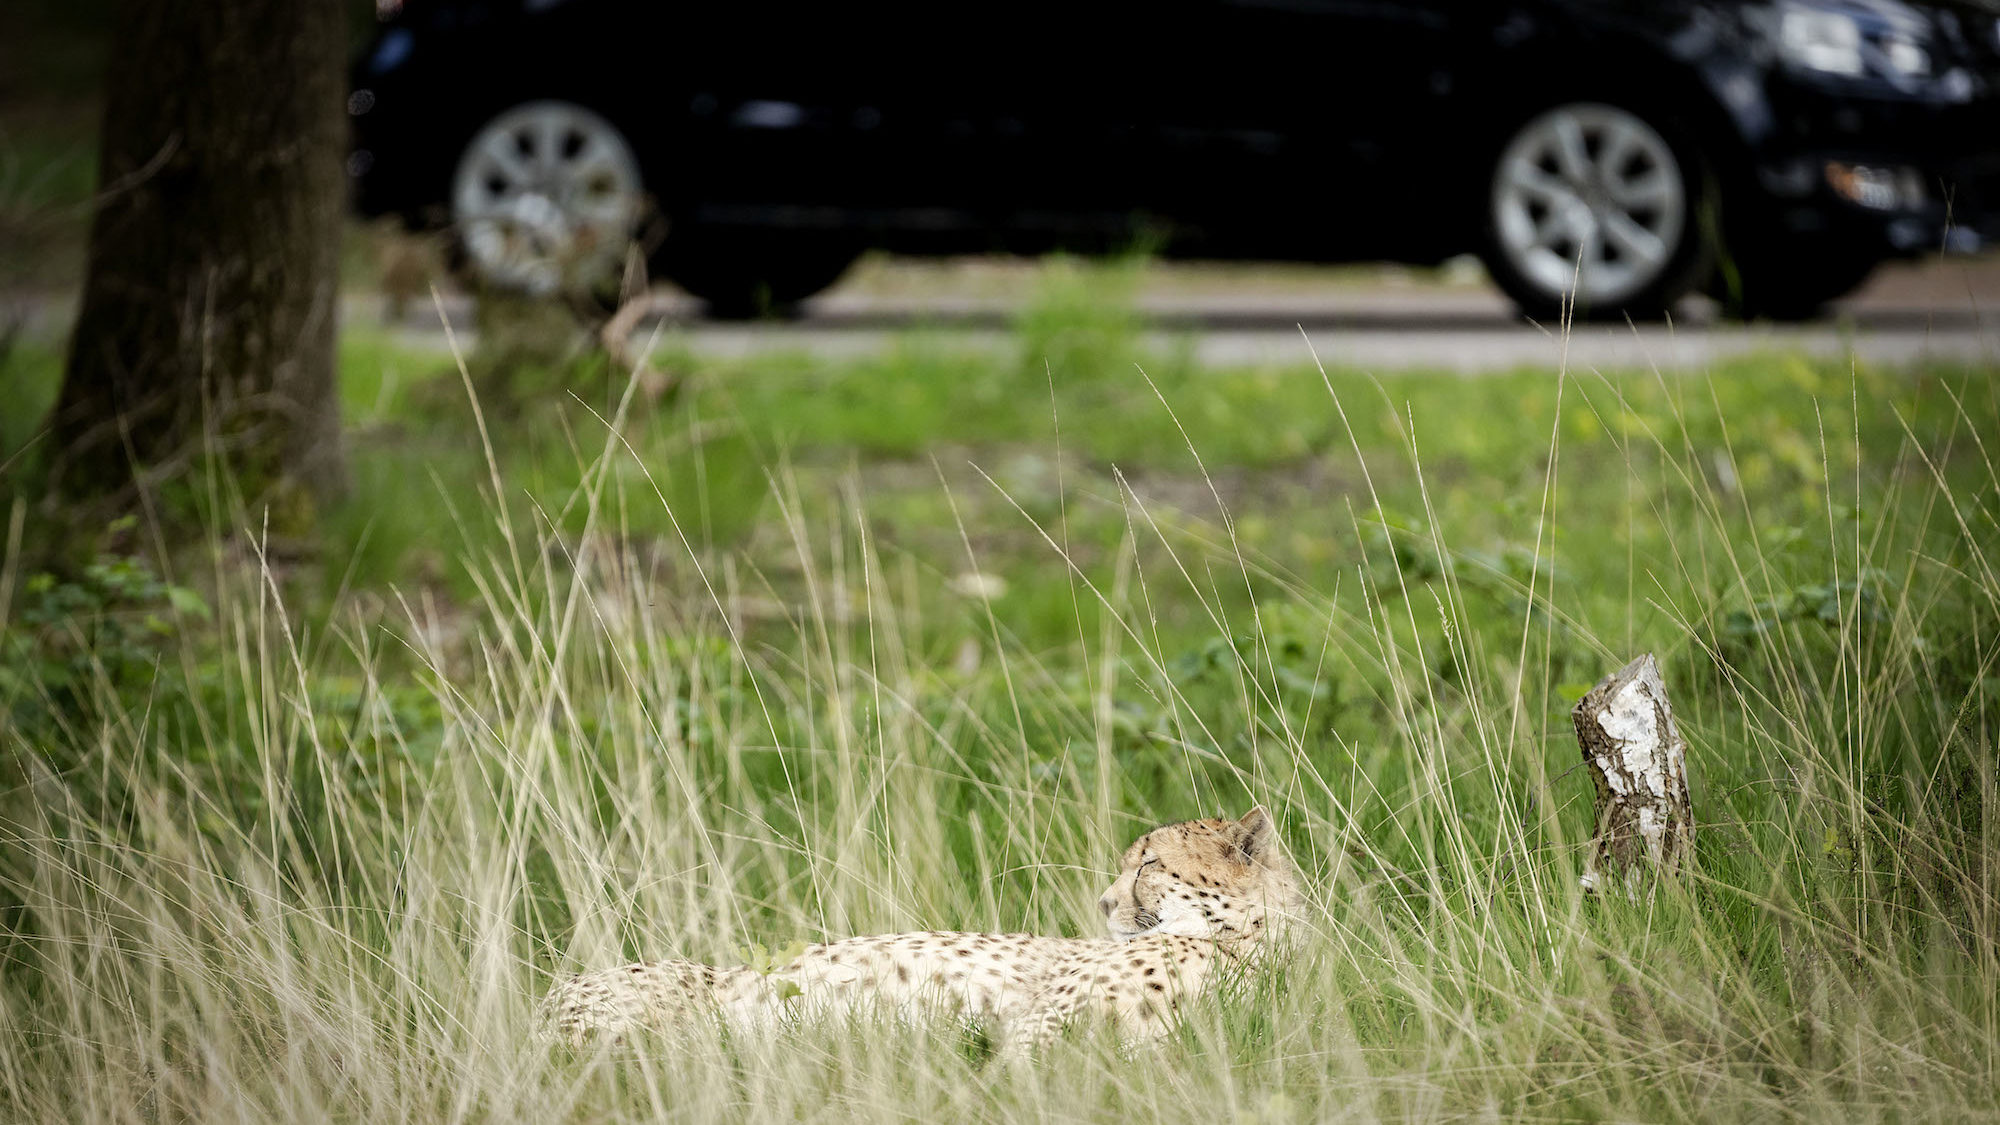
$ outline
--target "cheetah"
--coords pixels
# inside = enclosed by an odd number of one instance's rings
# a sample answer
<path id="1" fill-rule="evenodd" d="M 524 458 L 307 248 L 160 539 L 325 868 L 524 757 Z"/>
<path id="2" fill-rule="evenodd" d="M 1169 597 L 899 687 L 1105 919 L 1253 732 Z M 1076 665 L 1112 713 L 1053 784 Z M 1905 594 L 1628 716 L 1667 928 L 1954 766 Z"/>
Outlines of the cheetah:
<path id="1" fill-rule="evenodd" d="M 585 973 L 556 984 L 539 1006 L 538 1023 L 543 1037 L 580 1046 L 594 1037 L 622 1038 L 633 1032 L 688 1030 L 717 1015 L 733 1030 L 774 1027 L 783 1020 L 877 1006 L 900 1014 L 945 1013 L 972 1017 L 994 1026 L 1003 1049 L 1027 1050 L 1042 1046 L 1075 1017 L 1107 1017 L 1129 1041 L 1155 1040 L 1171 1030 L 1183 1000 L 1207 987 L 1220 968 L 1260 958 L 1277 940 L 1302 901 L 1290 864 L 1275 839 L 1273 820 L 1261 805 L 1239 819 L 1204 819 L 1159 826 L 1126 849 L 1117 878 L 1099 900 L 1110 938 L 1058 938 L 1019 934 L 927 932 L 863 936 L 814 945 L 770 971 L 665 960 Z"/>

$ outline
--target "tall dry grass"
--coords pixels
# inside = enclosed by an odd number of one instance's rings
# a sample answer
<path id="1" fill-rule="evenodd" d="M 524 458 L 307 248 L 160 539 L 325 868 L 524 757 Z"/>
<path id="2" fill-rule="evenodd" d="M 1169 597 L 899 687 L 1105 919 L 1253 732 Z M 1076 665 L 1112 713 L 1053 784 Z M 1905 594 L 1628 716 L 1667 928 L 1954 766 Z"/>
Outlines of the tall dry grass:
<path id="1" fill-rule="evenodd" d="M 1791 550 L 1760 542 L 1710 464 L 1671 433 L 1627 428 L 1629 472 L 1672 484 L 1670 504 L 1625 513 L 1669 531 L 1670 551 L 1635 561 L 1631 614 L 1654 623 L 1694 753 L 1700 838 L 1695 874 L 1635 899 L 1583 896 L 1576 879 L 1588 818 L 1549 693 L 1576 666 L 1607 671 L 1629 653 L 1576 621 L 1542 567 L 1563 524 L 1559 430 L 1554 430 L 1519 619 L 1497 629 L 1466 614 L 1467 557 L 1435 518 L 1408 546 L 1437 560 L 1433 572 L 1375 553 L 1346 590 L 1312 590 L 1236 543 L 1227 512 L 1193 525 L 1126 491 L 1131 537 L 1116 559 L 1072 572 L 1080 637 L 1068 654 L 1028 650 L 991 617 L 942 635 L 922 576 L 873 540 L 863 494 L 816 506 L 780 471 L 773 478 L 789 559 L 749 561 L 625 536 L 620 512 L 658 501 L 610 423 L 570 514 L 517 511 L 496 468 L 485 508 L 505 548 L 474 562 L 482 597 L 454 608 L 413 589 L 372 608 L 359 598 L 310 629 L 258 552 L 214 554 L 214 628 L 160 665 L 152 705 L 103 680 L 49 724 L 0 717 L 12 787 L 0 799 L 0 1115 L 21 1121 L 336 1120 L 1297 1120 L 1597 1117 L 1670 1119 L 1959 1120 L 2000 1118 L 2000 854 L 1992 818 L 2000 583 L 1991 566 L 1996 479 L 1982 444 L 1994 420 L 1967 409 L 1950 433 L 1868 455 L 1880 479 L 1833 484 L 1811 551 L 1829 570 L 1824 603 L 1800 611 Z M 736 963 L 746 945 L 921 926 L 1096 933 L 1095 898 L 1124 842 L 1157 818 L 1269 804 L 1312 889 L 1313 921 L 1303 949 L 1192 1008 L 1181 1036 L 1154 1052 L 1079 1033 L 1027 1067 L 994 1061 L 977 1027 L 860 1023 L 789 1028 L 772 1041 L 702 1041 L 571 1052 L 531 1041 L 531 1006 L 555 973 L 668 953 Z M 1151 620 L 1172 599 L 1214 615 L 1219 634 L 1246 633 L 1212 699 L 1179 693 Z M 1276 619 L 1314 640 L 1314 665 L 1377 716 L 1366 745 L 1330 729 L 1273 656 Z M 1149 697 L 1168 726 L 1121 756 L 1120 712 Z M 1222 580 L 1253 588 L 1249 621 L 1216 591 Z M 1048 567 L 1066 567 L 1061 527 L 1048 526 Z"/>

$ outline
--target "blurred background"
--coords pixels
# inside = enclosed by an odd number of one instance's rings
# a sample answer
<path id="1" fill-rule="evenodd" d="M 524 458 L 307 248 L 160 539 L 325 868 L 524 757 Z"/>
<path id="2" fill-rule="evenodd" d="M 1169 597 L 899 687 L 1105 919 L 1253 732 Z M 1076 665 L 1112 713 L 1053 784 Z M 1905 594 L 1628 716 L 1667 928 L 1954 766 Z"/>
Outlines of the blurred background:
<path id="1" fill-rule="evenodd" d="M 465 299 L 480 289 L 614 305 L 635 264 L 660 297 L 646 316 L 695 325 L 691 339 L 724 355 L 777 346 L 877 350 L 895 330 L 922 322 L 984 340 L 1031 299 L 1038 253 L 1135 254 L 1148 262 L 1130 296 L 1147 330 L 1196 334 L 1202 357 L 1236 364 L 1294 355 L 1300 326 L 1358 363 L 1473 371 L 1553 358 L 1556 350 L 1520 314 L 1553 326 L 1573 290 L 1580 317 L 1648 328 L 1583 334 L 1571 354 L 1588 362 L 1692 362 L 1773 344 L 1820 354 L 1983 356 L 1980 319 L 1996 284 L 1990 240 L 1996 178 L 1993 15 L 1974 5 L 1925 8 L 1680 3 L 1642 14 L 1601 5 L 1183 5 L 1021 9 L 1020 27 L 938 49 L 953 30 L 916 6 L 836 15 L 802 7 L 752 16 L 584 0 L 562 2 L 345 4 L 346 199 L 339 278 L 348 320 L 389 324 L 414 346 L 441 344 L 428 287 Z M 5 14 L 0 277 L 11 319 L 58 336 L 74 315 L 85 259 L 114 5 L 21 0 Z M 1656 324 L 1669 312 L 1683 329 L 1670 350 Z M 1156 59 L 1152 78 L 1114 58 Z"/>
<path id="2" fill-rule="evenodd" d="M 398 0 L 209 6 L 176 15 L 106 0 L 16 0 L 0 16 L 0 458 L 16 511 L 17 573 L 222 536 L 246 511 L 278 512 L 288 563 L 332 610 L 351 589 L 416 580 L 463 607 L 479 557 L 510 524 L 463 517 L 466 501 L 563 512 L 552 530 L 573 530 L 593 433 L 615 416 L 664 503 L 624 513 L 629 541 L 754 559 L 800 511 L 770 477 L 835 506 L 866 493 L 884 533 L 950 597 L 1052 644 L 1090 615 L 1038 533 L 986 527 L 1002 555 L 979 561 L 955 524 L 1061 517 L 1070 548 L 1117 558 L 1134 480 L 1310 581 L 1366 557 L 1366 541 L 1456 518 L 1483 557 L 1540 559 L 1548 544 L 1519 521 L 1554 460 L 1548 419 L 1571 382 L 1674 404 L 1693 386 L 1749 435 L 1744 467 L 1698 454 L 1723 487 L 1784 479 L 1765 499 L 1788 508 L 1812 467 L 1814 397 L 1858 379 L 1931 410 L 1943 378 L 1986 387 L 1999 356 L 2000 258 L 1986 248 L 2000 220 L 2000 18 L 1979 4 L 1819 3 L 1266 3 L 1250 0 L 1018 8 L 1003 27 L 953 23 L 925 6 L 710 8 L 572 0 Z M 1413 454 L 1415 405 L 1428 402 L 1442 486 L 1418 519 L 1421 477 L 1390 465 L 1364 498 L 1354 457 Z M 1632 410 L 1573 405 L 1574 438 L 1615 459 Z M 1163 610 L 1194 644 L 1214 626 L 1199 602 Z M 795 605 L 794 579 L 766 577 L 760 613 Z M 1856 406 L 1892 434 L 1901 406 Z M 1628 574 L 1634 555 L 1579 565 Z"/>
<path id="3" fill-rule="evenodd" d="M 728 369 L 730 394 L 777 389 L 802 364 L 875 380 L 891 404 L 922 397 L 957 423 L 956 395 L 1015 400 L 1015 377 L 1145 395 L 1136 364 L 1233 396 L 1226 373 L 1306 370 L 1488 376 L 1567 370 L 1705 372 L 1775 354 L 1813 364 L 1992 365 L 2000 278 L 2000 21 L 1980 3 L 1588 3 L 1269 3 L 1247 0 L 1024 6 L 996 25 L 916 5 L 689 7 L 582 0 L 319 0 L 310 24 L 284 6 L 225 5 L 203 20 L 129 19 L 112 0 L 18 0 L 0 21 L 0 311 L 9 341 L 0 455 L 28 493 L 105 502 L 92 520 L 132 510 L 142 492 L 131 461 L 177 463 L 238 408 L 199 389 L 221 367 L 245 367 L 245 401 L 290 404 L 259 415 L 261 480 L 294 481 L 337 511 L 367 476 L 349 477 L 340 431 L 361 442 L 464 352 L 477 388 L 501 405 L 605 398 L 623 373 L 656 405 Z M 899 448 L 958 440 L 912 405 Z M 1284 449 L 1311 449 L 1286 417 L 1251 410 L 1236 424 L 1271 427 Z M 901 367 L 913 353 L 964 362 L 951 378 Z M 869 412 L 876 426 L 898 427 L 895 405 Z M 752 425 L 791 436 L 781 411 Z"/>
<path id="4" fill-rule="evenodd" d="M 950 520 L 1063 519 L 1070 547 L 1116 558 L 1135 479 L 1309 581 L 1366 557 L 1366 540 L 1455 518 L 1484 558 L 1546 552 L 1521 515 L 1553 461 L 1548 417 L 1574 383 L 1675 404 L 1693 386 L 1752 438 L 1745 467 L 1698 455 L 1722 484 L 1811 477 L 1813 398 L 1858 378 L 1932 409 L 1944 379 L 1986 387 L 1999 356 L 2000 16 L 1976 3 L 1297 3 L 1227 0 L 1028 6 L 986 23 L 917 5 L 688 7 L 592 0 L 324 0 L 166 9 L 103 0 L 16 0 L 0 16 L 0 441 L 21 574 L 223 535 L 247 511 L 276 512 L 291 566 L 317 595 L 417 580 L 461 607 L 501 522 L 465 518 L 467 501 L 567 513 L 593 472 L 587 437 L 617 415 L 661 502 L 623 514 L 635 545 L 683 535 L 698 556 L 755 558 L 801 509 L 770 488 L 775 470 L 817 505 L 865 493 L 885 533 L 953 599 L 1041 640 L 1074 639 L 1080 607 L 1038 533 L 986 528 L 1006 557 L 979 562 Z M 1418 519 L 1419 475 L 1379 465 L 1365 499 L 1355 458 L 1411 454 L 1420 402 L 1446 477 Z M 1570 403 L 1579 457 L 1623 458 L 1616 434 L 1642 411 Z M 1162 611 L 1198 642 L 1214 625 L 1198 602 Z M 792 579 L 768 578 L 764 612 L 796 603 Z M 1891 434 L 1900 406 L 1857 404 Z M 1585 566 L 1626 573 L 1637 556 L 1607 555 Z"/>

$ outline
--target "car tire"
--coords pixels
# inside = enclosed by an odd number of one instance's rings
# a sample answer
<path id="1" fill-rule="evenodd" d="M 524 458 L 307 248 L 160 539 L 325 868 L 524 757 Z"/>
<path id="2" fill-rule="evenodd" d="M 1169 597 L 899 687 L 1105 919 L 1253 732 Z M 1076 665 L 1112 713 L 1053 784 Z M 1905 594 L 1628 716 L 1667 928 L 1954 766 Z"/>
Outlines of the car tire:
<path id="1" fill-rule="evenodd" d="M 1785 244 L 1749 244 L 1740 249 L 1731 244 L 1714 272 L 1708 290 L 1721 306 L 1724 317 L 1742 321 L 1766 320 L 1782 322 L 1808 321 L 1823 313 L 1827 304 L 1858 289 L 1878 267 L 1881 258 L 1858 251 L 1823 248 L 1800 242 Z"/>
<path id="2" fill-rule="evenodd" d="M 638 159 L 622 132 L 608 120 L 582 105 L 553 99 L 522 103 L 498 113 L 473 132 L 462 148 L 451 182 L 450 211 L 456 260 L 483 285 L 540 296 L 586 293 L 615 276 L 633 232 L 646 209 Z"/>
<path id="3" fill-rule="evenodd" d="M 755 230 L 716 230 L 698 227 L 671 232 L 652 260 L 652 268 L 704 302 L 711 318 L 729 320 L 787 318 L 798 315 L 800 303 L 836 283 L 860 254 L 861 247 L 846 239 L 817 232 L 779 232 Z"/>
<path id="4" fill-rule="evenodd" d="M 1659 316 L 1700 282 L 1710 257 L 1699 219 L 1710 190 L 1700 157 L 1665 124 L 1636 110 L 1604 102 L 1569 102 L 1538 110 L 1509 133 L 1492 158 L 1486 186 L 1483 259 L 1491 276 L 1528 317 L 1553 320 L 1573 304 L 1574 316 L 1585 319 L 1650 318 Z"/>

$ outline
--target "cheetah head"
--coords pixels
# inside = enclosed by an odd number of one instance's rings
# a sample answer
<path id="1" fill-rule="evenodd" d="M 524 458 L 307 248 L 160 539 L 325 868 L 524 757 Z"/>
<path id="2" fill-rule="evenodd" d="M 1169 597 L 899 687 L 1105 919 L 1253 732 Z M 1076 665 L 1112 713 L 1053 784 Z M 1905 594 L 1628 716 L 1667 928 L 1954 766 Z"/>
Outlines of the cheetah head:
<path id="1" fill-rule="evenodd" d="M 1124 854 L 1120 874 L 1099 902 L 1113 936 L 1120 939 L 1174 935 L 1232 940 L 1262 935 L 1268 925 L 1295 913 L 1301 899 L 1290 865 L 1276 841 L 1274 823 L 1261 805 L 1235 821 L 1223 818 L 1197 820 L 1162 826 L 1137 839 Z"/>

